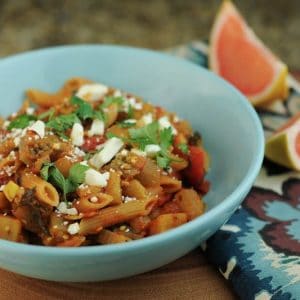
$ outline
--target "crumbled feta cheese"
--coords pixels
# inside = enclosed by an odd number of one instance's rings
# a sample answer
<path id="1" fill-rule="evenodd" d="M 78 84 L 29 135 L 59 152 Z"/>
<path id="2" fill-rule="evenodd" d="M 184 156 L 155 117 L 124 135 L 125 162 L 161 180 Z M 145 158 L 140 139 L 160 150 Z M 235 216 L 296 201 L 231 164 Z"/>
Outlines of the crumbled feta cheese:
<path id="1" fill-rule="evenodd" d="M 172 132 L 175 136 L 177 134 L 177 130 L 173 127 L 169 120 L 167 116 L 163 116 L 165 117 L 161 117 L 158 121 L 159 125 L 161 130 L 167 128 L 171 127 L 172 131 Z"/>
<path id="2" fill-rule="evenodd" d="M 90 198 L 90 202 L 95 203 L 99 200 L 98 199 L 96 196 L 94 196 Z"/>
<path id="3" fill-rule="evenodd" d="M 113 94 L 114 97 L 118 97 L 122 96 L 122 94 L 120 90 L 115 90 Z"/>
<path id="4" fill-rule="evenodd" d="M 88 132 L 88 136 L 90 137 L 96 135 L 103 135 L 105 126 L 103 121 L 101 120 L 96 119 L 94 120 L 93 120 L 90 130 Z"/>
<path id="5" fill-rule="evenodd" d="M 140 150 L 135 148 L 134 148 L 130 151 L 134 154 L 136 154 L 136 155 L 145 157 L 146 156 L 146 152 Z"/>
<path id="6" fill-rule="evenodd" d="M 143 116 L 141 119 L 145 125 L 148 125 L 152 123 L 153 121 L 153 115 L 150 113 L 148 113 L 144 115 Z"/>
<path id="7" fill-rule="evenodd" d="M 79 223 L 77 221 L 76 223 L 70 224 L 67 229 L 68 233 L 72 235 L 74 235 L 78 233 L 80 229 Z"/>
<path id="8" fill-rule="evenodd" d="M 101 151 L 95 154 L 89 161 L 91 165 L 97 168 L 100 168 L 111 160 L 120 150 L 123 146 L 124 144 L 122 140 L 118 138 L 114 137 L 105 142 L 104 146 Z"/>
<path id="9" fill-rule="evenodd" d="M 65 226 L 69 224 L 69 222 L 68 221 L 64 221 L 63 224 L 64 226 L 65 224 Z"/>
<path id="10" fill-rule="evenodd" d="M 107 182 L 109 178 L 109 172 L 101 173 L 93 169 L 90 169 L 85 172 L 85 182 L 87 185 L 105 187 L 107 184 Z"/>
<path id="11" fill-rule="evenodd" d="M 128 154 L 128 150 L 124 149 L 120 152 L 120 155 L 125 156 L 129 155 Z"/>
<path id="12" fill-rule="evenodd" d="M 13 141 L 14 141 L 15 146 L 18 147 L 20 143 L 21 139 L 21 137 L 15 137 Z"/>
<path id="13" fill-rule="evenodd" d="M 88 101 L 96 101 L 100 99 L 107 94 L 108 90 L 108 87 L 102 84 L 96 83 L 92 84 L 86 84 L 81 86 L 77 92 L 76 95 L 77 96 L 84 99 Z"/>
<path id="14" fill-rule="evenodd" d="M 35 109 L 33 107 L 29 107 L 26 109 L 26 113 L 29 115 L 32 115 L 34 113 Z"/>
<path id="15" fill-rule="evenodd" d="M 123 199 L 123 202 L 126 203 L 131 201 L 138 200 L 134 197 L 125 196 Z"/>
<path id="16" fill-rule="evenodd" d="M 57 212 L 63 214 L 73 215 L 77 215 L 78 213 L 77 209 L 73 207 L 74 208 L 68 208 L 66 203 L 64 202 L 60 202 L 57 208 Z"/>
<path id="17" fill-rule="evenodd" d="M 10 121 L 6 120 L 5 120 L 3 124 L 3 127 L 6 128 L 10 125 Z"/>
<path id="18" fill-rule="evenodd" d="M 1 185 L 0 187 L 0 191 L 3 191 L 5 186 L 6 185 Z"/>
<path id="19" fill-rule="evenodd" d="M 27 129 L 35 132 L 36 132 L 40 138 L 43 138 L 45 135 L 45 123 L 43 121 L 39 120 L 35 122 Z"/>
<path id="20" fill-rule="evenodd" d="M 82 165 L 87 166 L 88 166 L 88 162 L 85 160 L 79 163 Z"/>
<path id="21" fill-rule="evenodd" d="M 146 154 L 151 157 L 152 156 L 153 156 L 161 150 L 161 147 L 159 145 L 153 144 L 148 144 L 150 145 L 146 145 L 145 150 Z"/>
<path id="22" fill-rule="evenodd" d="M 127 119 L 123 121 L 126 123 L 130 124 L 134 124 L 138 121 L 135 119 Z"/>
<path id="23" fill-rule="evenodd" d="M 141 102 L 137 102 L 135 98 L 132 97 L 128 99 L 129 106 L 130 104 L 134 109 L 139 110 L 140 110 L 144 107 L 143 106 Z"/>
<path id="24" fill-rule="evenodd" d="M 70 135 L 73 145 L 77 146 L 81 146 L 84 142 L 84 130 L 83 126 L 79 123 L 75 123 L 72 128 L 71 135 Z"/>
<path id="25" fill-rule="evenodd" d="M 82 157 L 85 156 L 85 152 L 80 149 L 81 148 L 75 147 L 74 146 L 73 153 L 74 155 L 78 157 Z"/>

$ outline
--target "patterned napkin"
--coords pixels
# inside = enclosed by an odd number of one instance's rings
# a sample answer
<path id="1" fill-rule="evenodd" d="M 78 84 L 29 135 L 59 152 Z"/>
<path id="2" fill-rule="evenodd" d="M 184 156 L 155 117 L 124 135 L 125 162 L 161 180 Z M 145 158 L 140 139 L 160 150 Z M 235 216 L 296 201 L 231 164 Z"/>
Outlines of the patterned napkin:
<path id="1" fill-rule="evenodd" d="M 231 282 L 232 286 L 241 299 L 267 300 L 300 299 L 300 173 L 293 172 L 265 160 L 262 168 L 254 186 L 251 190 L 241 206 L 224 226 L 202 246 L 208 258 L 219 270 L 224 277 Z M 290 95 L 286 102 L 277 103 L 268 110 L 259 110 L 258 112 L 264 128 L 266 137 L 293 115 L 300 111 L 300 90 L 299 85 L 290 75 L 289 79 Z M 207 44 L 200 42 L 194 42 L 169 50 L 173 54 L 185 58 L 207 68 Z"/>

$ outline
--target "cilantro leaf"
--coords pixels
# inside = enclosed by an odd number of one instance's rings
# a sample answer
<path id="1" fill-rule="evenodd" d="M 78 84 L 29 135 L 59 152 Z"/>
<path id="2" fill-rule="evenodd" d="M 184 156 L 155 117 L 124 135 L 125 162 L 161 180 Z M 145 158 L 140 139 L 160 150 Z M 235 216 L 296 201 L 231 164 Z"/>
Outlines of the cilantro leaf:
<path id="1" fill-rule="evenodd" d="M 94 112 L 92 106 L 88 103 L 80 98 L 76 96 L 72 96 L 71 100 L 71 104 L 77 105 L 78 108 L 77 109 L 75 112 L 75 113 L 80 119 L 84 120 L 88 119 L 92 119 L 94 116 Z"/>
<path id="2" fill-rule="evenodd" d="M 55 165 L 54 163 L 45 163 L 42 168 L 40 172 L 41 177 L 45 180 L 51 182 L 53 185 L 61 190 L 63 194 L 63 198 L 66 202 L 66 196 L 67 194 L 75 191 L 80 184 L 84 182 L 85 172 L 90 167 L 79 164 L 79 163 L 75 164 L 71 167 L 69 177 L 65 178 L 63 175 Z"/>
<path id="3" fill-rule="evenodd" d="M 173 139 L 172 128 L 170 127 L 166 128 L 164 128 L 164 129 L 160 131 L 160 146 L 162 150 L 163 151 L 167 151 L 172 144 L 173 143 Z"/>
<path id="4" fill-rule="evenodd" d="M 10 130 L 12 130 L 14 128 L 18 128 L 23 129 L 29 126 L 30 122 L 36 120 L 36 117 L 32 115 L 28 115 L 24 114 L 17 117 L 13 120 L 10 123 L 7 129 Z"/>
<path id="5" fill-rule="evenodd" d="M 142 151 L 143 150 L 144 150 L 147 145 L 150 144 L 158 144 L 158 133 L 159 125 L 157 121 L 155 121 L 141 128 L 135 129 L 129 129 L 129 134 L 132 142 L 136 144 L 138 144 Z"/>
<path id="6" fill-rule="evenodd" d="M 69 180 L 79 185 L 83 183 L 85 179 L 85 173 L 89 168 L 88 166 L 78 163 L 75 164 L 71 166 L 69 173 Z"/>
<path id="7" fill-rule="evenodd" d="M 48 118 L 48 120 L 51 120 L 53 118 L 55 111 L 55 110 L 56 109 L 52 108 L 48 110 L 43 113 L 42 113 L 38 115 L 38 119 L 41 120 Z"/>
<path id="8" fill-rule="evenodd" d="M 132 105 L 129 104 L 128 107 L 127 117 L 128 119 L 132 119 L 134 114 L 134 111 Z"/>
<path id="9" fill-rule="evenodd" d="M 171 160 L 170 158 L 161 154 L 158 154 L 156 158 L 157 163 L 160 168 L 164 169 L 168 168 L 169 164 L 170 164 Z"/>
<path id="10" fill-rule="evenodd" d="M 184 143 L 180 143 L 182 144 L 179 144 L 178 148 L 183 152 L 181 153 L 188 154 L 189 150 L 188 145 Z"/>
<path id="11" fill-rule="evenodd" d="M 66 137 L 64 133 L 67 129 L 71 128 L 74 124 L 75 123 L 80 123 L 80 119 L 78 118 L 76 114 L 70 114 L 66 115 L 61 115 L 54 118 L 46 123 L 46 126 L 54 131 L 59 135 L 63 137 Z"/>
<path id="12" fill-rule="evenodd" d="M 110 97 L 106 97 L 105 96 L 104 101 L 100 106 L 102 109 L 105 108 L 106 108 L 112 104 L 117 104 L 119 106 L 123 105 L 125 100 L 124 99 L 123 97 L 119 96 L 108 96 Z"/>

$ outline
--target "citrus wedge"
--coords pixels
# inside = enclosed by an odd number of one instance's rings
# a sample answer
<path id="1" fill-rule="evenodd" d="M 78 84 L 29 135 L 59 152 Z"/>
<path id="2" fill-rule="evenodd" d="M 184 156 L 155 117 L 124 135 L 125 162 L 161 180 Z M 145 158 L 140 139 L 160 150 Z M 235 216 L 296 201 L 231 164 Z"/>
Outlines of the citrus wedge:
<path id="1" fill-rule="evenodd" d="M 267 140 L 265 148 L 265 156 L 272 161 L 279 164 L 294 170 L 300 170 L 300 114 L 291 119 L 285 124 L 273 135 Z"/>
<path id="2" fill-rule="evenodd" d="M 214 23 L 210 38 L 209 66 L 216 73 L 228 81 L 241 91 L 251 102 L 254 106 L 264 106 L 278 99 L 285 99 L 288 92 L 287 77 L 288 71 L 287 66 L 276 57 L 272 53 L 255 35 L 231 1 L 224 1 Z"/>

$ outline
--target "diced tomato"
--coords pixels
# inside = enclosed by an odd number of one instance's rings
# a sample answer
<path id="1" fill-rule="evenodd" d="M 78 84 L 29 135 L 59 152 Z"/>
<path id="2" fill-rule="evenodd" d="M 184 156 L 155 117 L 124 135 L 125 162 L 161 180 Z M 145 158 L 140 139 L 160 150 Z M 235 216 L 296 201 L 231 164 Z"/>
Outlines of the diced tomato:
<path id="1" fill-rule="evenodd" d="M 105 137 L 101 135 L 102 136 L 99 135 L 95 136 L 85 138 L 84 143 L 82 146 L 82 149 L 85 151 L 94 151 L 98 145 L 99 145 L 105 142 Z"/>
<path id="2" fill-rule="evenodd" d="M 206 180 L 204 180 L 197 189 L 202 195 L 203 195 L 207 194 L 210 188 L 210 182 Z"/>
<path id="3" fill-rule="evenodd" d="M 189 165 L 185 171 L 184 174 L 189 183 L 196 188 L 201 184 L 204 178 L 205 174 L 205 154 L 203 150 L 199 147 L 195 146 L 189 146 Z"/>
<path id="4" fill-rule="evenodd" d="M 165 111 L 162 107 L 158 106 L 155 107 L 156 118 L 159 119 L 161 117 L 165 115 Z"/>

